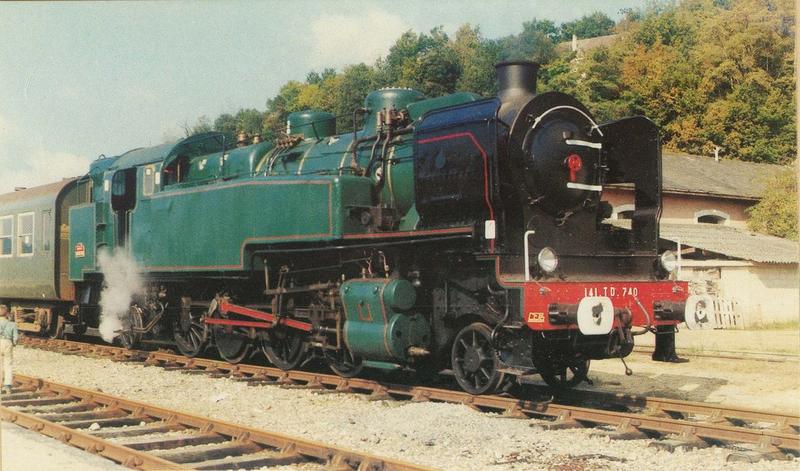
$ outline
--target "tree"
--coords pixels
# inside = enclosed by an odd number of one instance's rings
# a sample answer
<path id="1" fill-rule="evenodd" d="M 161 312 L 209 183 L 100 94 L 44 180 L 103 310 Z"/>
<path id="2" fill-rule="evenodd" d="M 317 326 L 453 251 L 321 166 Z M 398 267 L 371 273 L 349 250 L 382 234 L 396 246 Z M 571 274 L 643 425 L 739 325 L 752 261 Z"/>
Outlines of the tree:
<path id="1" fill-rule="evenodd" d="M 334 102 L 333 113 L 341 118 L 337 122 L 337 130 L 340 132 L 352 131 L 352 118 L 354 110 L 363 106 L 366 95 L 371 91 L 379 87 L 376 78 L 376 70 L 362 63 L 355 65 L 346 67 L 336 83 L 336 88 L 332 90 Z"/>
<path id="2" fill-rule="evenodd" d="M 380 59 L 376 64 L 377 80 L 386 86 L 402 86 L 411 87 L 420 82 L 421 75 L 419 60 L 426 55 L 442 55 L 440 50 L 449 46 L 449 39 L 442 27 L 434 27 L 428 34 L 423 33 L 417 34 L 412 31 L 408 31 L 402 34 L 391 48 L 385 59 Z M 433 54 L 434 49 L 440 51 Z"/>
<path id="3" fill-rule="evenodd" d="M 560 41 L 566 41 L 571 40 L 573 34 L 582 39 L 608 35 L 612 33 L 616 23 L 604 13 L 600 12 L 595 12 L 584 16 L 577 20 L 563 23 L 559 29 Z"/>
<path id="4" fill-rule="evenodd" d="M 213 129 L 216 131 L 224 133 L 228 142 L 235 142 L 234 140 L 236 132 L 236 118 L 232 115 L 228 113 L 224 113 L 216 118 L 214 122 Z"/>
<path id="5" fill-rule="evenodd" d="M 539 63 L 544 64 L 555 58 L 555 42 L 559 37 L 558 29 L 552 21 L 548 20 L 540 20 L 535 19 L 523 23 L 523 30 L 517 35 L 508 36 L 500 40 L 501 54 L 504 60 L 511 60 L 518 59 L 531 60 Z"/>
<path id="6" fill-rule="evenodd" d="M 212 125 L 210 120 L 207 116 L 203 115 L 198 118 L 195 124 L 191 126 L 187 123 L 184 123 L 183 127 L 185 136 L 189 137 L 194 135 L 212 131 Z"/>
<path id="7" fill-rule="evenodd" d="M 399 36 L 386 55 L 372 64 L 354 64 L 339 72 L 330 68 L 309 72 L 305 81 L 287 81 L 276 95 L 268 100 L 264 114 L 249 109 L 245 116 L 220 115 L 213 127 L 228 134 L 242 129 L 253 133 L 260 118 L 263 136 L 269 140 L 284 131 L 287 114 L 307 108 L 334 112 L 340 133 L 352 130 L 353 109 L 361 106 L 368 92 L 383 87 L 400 86 L 417 88 L 431 97 L 462 90 L 489 96 L 497 92 L 493 65 L 501 60 L 528 59 L 542 64 L 539 76 L 540 91 L 557 90 L 574 96 L 587 106 L 600 122 L 640 114 L 651 118 L 660 126 L 666 147 L 697 154 L 710 154 L 717 145 L 725 149 L 725 156 L 749 161 L 787 163 L 795 156 L 794 45 L 794 13 L 792 0 L 683 0 L 679 2 L 654 2 L 643 8 L 622 10 L 623 17 L 617 25 L 604 13 L 593 13 L 559 26 L 548 20 L 533 19 L 522 24 L 521 32 L 494 40 L 486 39 L 476 26 L 462 25 L 451 39 L 440 26 L 425 33 L 407 31 Z M 614 32 L 620 33 L 612 44 L 580 52 L 556 51 L 555 43 L 576 34 L 584 38 Z M 185 125 L 187 133 L 209 129 L 207 118 L 193 127 Z"/>
<path id="8" fill-rule="evenodd" d="M 421 54 L 413 61 L 407 61 L 403 68 L 403 85 L 409 86 L 416 89 L 429 96 L 434 97 L 454 92 L 456 84 L 461 74 L 461 67 L 458 56 L 454 50 L 446 44 L 432 48 Z"/>
<path id="9" fill-rule="evenodd" d="M 749 218 L 748 225 L 751 230 L 775 236 L 798 240 L 798 189 L 795 166 L 786 169 L 768 181 L 761 199 L 757 204 L 747 210 Z"/>
<path id="10" fill-rule="evenodd" d="M 237 113 L 236 118 L 237 132 L 243 132 L 249 135 L 260 134 L 262 129 L 263 115 L 261 112 L 255 109 L 240 109 Z"/>
<path id="11" fill-rule="evenodd" d="M 273 139 L 281 134 L 285 129 L 285 125 L 288 114 L 301 109 L 298 102 L 298 98 L 304 85 L 297 81 L 290 81 L 283 85 L 276 96 L 267 100 L 266 107 L 262 123 L 262 134 L 266 140 Z"/>
<path id="12" fill-rule="evenodd" d="M 716 146 L 724 147 L 727 156 L 749 161 L 783 163 L 793 160 L 796 151 L 793 52 L 793 12 L 790 0 L 769 0 L 767 9 L 763 0 L 740 0 L 733 2 L 706 0 L 686 0 L 678 4 L 654 4 L 645 9 L 626 12 L 622 30 L 626 33 L 608 47 L 588 51 L 580 59 L 568 51 L 545 67 L 542 74 L 544 88 L 574 94 L 601 119 L 614 119 L 637 114 L 648 116 L 661 127 L 666 147 L 697 154 L 710 154 Z"/>
<path id="13" fill-rule="evenodd" d="M 478 27 L 473 27 L 466 23 L 459 28 L 452 43 L 452 47 L 458 58 L 461 72 L 456 85 L 456 90 L 473 92 L 486 96 L 493 95 L 496 91 L 494 66 L 500 59 L 500 48 L 496 41 L 489 41 L 483 38 Z"/>
<path id="14" fill-rule="evenodd" d="M 335 69 L 331 68 L 326 68 L 320 73 L 314 71 L 308 72 L 306 79 L 306 83 L 311 85 L 318 84 L 322 82 L 328 78 L 336 75 Z"/>

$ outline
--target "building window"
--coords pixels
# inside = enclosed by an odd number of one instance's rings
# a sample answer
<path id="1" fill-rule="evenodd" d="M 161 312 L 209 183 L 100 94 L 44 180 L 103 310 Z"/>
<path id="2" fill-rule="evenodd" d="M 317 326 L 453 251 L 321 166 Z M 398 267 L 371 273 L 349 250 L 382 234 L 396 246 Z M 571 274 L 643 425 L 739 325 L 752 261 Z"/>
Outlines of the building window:
<path id="1" fill-rule="evenodd" d="M 632 204 L 624 204 L 626 205 L 615 206 L 613 212 L 612 219 L 623 220 L 628 220 L 632 219 L 636 207 Z"/>
<path id="2" fill-rule="evenodd" d="M 0 218 L 0 257 L 9 257 L 13 255 L 13 216 L 7 216 Z"/>
<path id="3" fill-rule="evenodd" d="M 17 215 L 19 216 L 17 221 L 18 225 L 18 255 L 23 256 L 29 256 L 34 254 L 34 212 Z"/>
<path id="4" fill-rule="evenodd" d="M 698 223 L 710 224 L 727 225 L 731 217 L 728 214 L 721 211 L 710 209 L 712 210 L 705 210 L 699 211 L 695 213 L 695 222 Z"/>

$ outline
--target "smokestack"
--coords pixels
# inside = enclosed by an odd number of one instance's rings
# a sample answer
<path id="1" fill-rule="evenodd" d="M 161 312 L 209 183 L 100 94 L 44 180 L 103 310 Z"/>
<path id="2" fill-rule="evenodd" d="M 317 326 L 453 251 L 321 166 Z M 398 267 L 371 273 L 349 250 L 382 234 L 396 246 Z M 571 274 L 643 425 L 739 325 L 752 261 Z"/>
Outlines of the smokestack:
<path id="1" fill-rule="evenodd" d="M 536 86 L 539 64 L 528 61 L 510 61 L 499 63 L 495 65 L 498 83 L 498 96 L 502 103 L 498 115 L 501 120 L 510 126 L 515 118 L 518 111 L 533 98 L 536 92 Z"/>
<path id="2" fill-rule="evenodd" d="M 498 95 L 505 101 L 505 96 L 520 95 L 532 95 L 536 93 L 536 86 L 539 64 L 528 61 L 510 61 L 508 62 L 502 62 L 495 65 L 498 82 Z"/>

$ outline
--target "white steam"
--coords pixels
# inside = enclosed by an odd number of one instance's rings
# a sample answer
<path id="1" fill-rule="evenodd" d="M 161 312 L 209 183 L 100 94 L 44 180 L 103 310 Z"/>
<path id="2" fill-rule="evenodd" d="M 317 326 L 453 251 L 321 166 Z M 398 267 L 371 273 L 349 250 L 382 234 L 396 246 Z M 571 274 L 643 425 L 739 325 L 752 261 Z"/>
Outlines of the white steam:
<path id="1" fill-rule="evenodd" d="M 101 312 L 99 331 L 103 340 L 110 343 L 118 335 L 117 331 L 123 328 L 123 319 L 128 313 L 133 295 L 143 292 L 144 288 L 142 276 L 136 263 L 125 250 L 116 250 L 112 252 L 105 250 L 98 253 L 98 265 L 104 276 L 104 284 L 99 301 Z"/>

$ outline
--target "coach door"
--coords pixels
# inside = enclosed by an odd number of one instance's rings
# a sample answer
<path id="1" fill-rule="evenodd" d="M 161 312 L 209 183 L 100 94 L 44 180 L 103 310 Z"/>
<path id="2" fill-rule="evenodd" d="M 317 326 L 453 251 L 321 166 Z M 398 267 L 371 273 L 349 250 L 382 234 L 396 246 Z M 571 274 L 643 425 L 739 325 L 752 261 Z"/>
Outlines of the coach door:
<path id="1" fill-rule="evenodd" d="M 131 168 L 117 171 L 112 178 L 112 188 L 111 203 L 115 221 L 116 235 L 115 240 L 116 246 L 123 246 L 127 245 L 130 231 L 130 217 L 131 211 L 136 207 L 136 197 L 137 183 L 136 168 Z"/>

